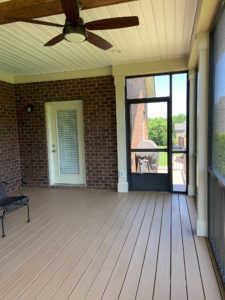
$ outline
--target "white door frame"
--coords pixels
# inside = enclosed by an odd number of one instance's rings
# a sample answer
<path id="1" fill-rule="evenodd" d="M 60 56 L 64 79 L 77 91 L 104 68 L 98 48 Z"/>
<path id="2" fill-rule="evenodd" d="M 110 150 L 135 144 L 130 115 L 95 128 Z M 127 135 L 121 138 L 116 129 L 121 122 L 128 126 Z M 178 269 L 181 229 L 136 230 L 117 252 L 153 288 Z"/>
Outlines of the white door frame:
<path id="1" fill-rule="evenodd" d="M 69 101 L 65 101 L 47 102 L 45 104 L 46 119 L 47 131 L 48 158 L 49 178 L 50 185 L 67 184 L 82 185 L 86 185 L 85 159 L 84 150 L 85 152 L 84 145 L 84 135 L 83 112 L 83 102 L 80 100 L 73 100 Z M 78 135 L 79 152 L 80 170 L 80 178 L 78 182 L 56 182 L 55 178 L 55 174 L 57 166 L 55 164 L 53 155 L 56 155 L 52 151 L 52 146 L 55 142 L 53 141 L 54 137 L 53 130 L 54 125 L 52 113 L 53 109 L 58 108 L 56 107 L 62 105 L 67 106 L 72 104 L 76 106 L 79 115 L 78 120 L 78 128 L 79 126 Z"/>

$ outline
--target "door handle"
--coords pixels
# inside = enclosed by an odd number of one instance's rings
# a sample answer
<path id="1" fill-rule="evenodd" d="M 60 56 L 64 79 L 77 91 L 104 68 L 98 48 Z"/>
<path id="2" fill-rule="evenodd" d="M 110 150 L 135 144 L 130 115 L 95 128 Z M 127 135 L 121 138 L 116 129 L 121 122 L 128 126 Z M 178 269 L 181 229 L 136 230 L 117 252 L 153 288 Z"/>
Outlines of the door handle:
<path id="1" fill-rule="evenodd" d="M 53 149 L 52 151 L 53 153 L 57 151 Z"/>

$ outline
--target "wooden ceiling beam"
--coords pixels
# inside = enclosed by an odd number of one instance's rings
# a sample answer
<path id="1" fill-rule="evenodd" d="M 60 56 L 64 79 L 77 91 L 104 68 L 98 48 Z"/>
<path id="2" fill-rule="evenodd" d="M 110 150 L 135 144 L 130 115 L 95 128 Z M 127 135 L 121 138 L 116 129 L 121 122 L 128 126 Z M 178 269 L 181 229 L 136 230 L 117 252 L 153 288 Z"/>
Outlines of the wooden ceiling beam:
<path id="1" fill-rule="evenodd" d="M 3 24 L 15 22 L 16 21 L 5 18 L 6 16 L 13 17 L 17 17 L 27 19 L 39 18 L 63 13 L 61 2 L 60 0 L 19 0 L 13 0 L 1 3 L 0 4 L 0 25 Z M 125 3 L 123 2 L 137 1 L 135 0 L 79 0 L 81 9 L 87 9 L 94 8 L 116 4 Z"/>
<path id="2" fill-rule="evenodd" d="M 104 6 L 114 5 L 115 4 L 119 4 L 127 2 L 138 1 L 136 0 L 80 0 L 81 9 L 87 9 L 96 8 Z"/>

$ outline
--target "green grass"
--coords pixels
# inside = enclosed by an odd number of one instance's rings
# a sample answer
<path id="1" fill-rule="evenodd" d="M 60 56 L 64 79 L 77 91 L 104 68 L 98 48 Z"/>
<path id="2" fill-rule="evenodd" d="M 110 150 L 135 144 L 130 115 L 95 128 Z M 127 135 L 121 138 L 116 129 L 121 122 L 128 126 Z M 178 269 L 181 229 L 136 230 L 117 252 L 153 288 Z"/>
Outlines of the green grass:
<path id="1" fill-rule="evenodd" d="M 167 152 L 160 152 L 159 159 L 159 167 L 168 167 L 168 165 Z"/>
<path id="2" fill-rule="evenodd" d="M 225 178 L 225 138 L 225 133 L 216 133 L 218 134 L 214 134 L 213 139 L 212 159 L 213 168 L 217 170 L 220 174 L 222 176 Z"/>

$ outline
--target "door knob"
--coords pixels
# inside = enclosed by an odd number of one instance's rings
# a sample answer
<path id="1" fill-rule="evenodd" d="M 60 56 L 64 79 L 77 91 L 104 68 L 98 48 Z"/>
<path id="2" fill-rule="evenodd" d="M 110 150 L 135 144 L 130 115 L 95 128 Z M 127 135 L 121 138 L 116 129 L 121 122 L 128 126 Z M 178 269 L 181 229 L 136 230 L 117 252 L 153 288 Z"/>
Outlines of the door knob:
<path id="1" fill-rule="evenodd" d="M 57 151 L 53 149 L 52 151 L 53 153 Z"/>

